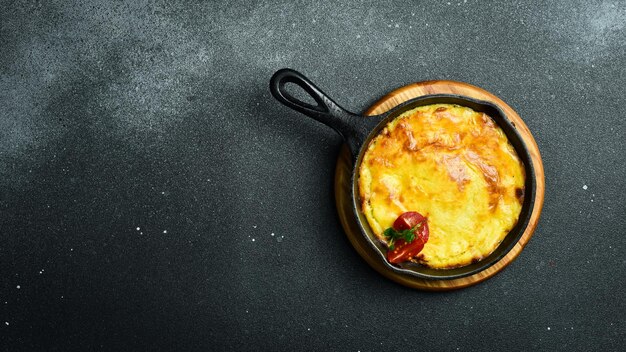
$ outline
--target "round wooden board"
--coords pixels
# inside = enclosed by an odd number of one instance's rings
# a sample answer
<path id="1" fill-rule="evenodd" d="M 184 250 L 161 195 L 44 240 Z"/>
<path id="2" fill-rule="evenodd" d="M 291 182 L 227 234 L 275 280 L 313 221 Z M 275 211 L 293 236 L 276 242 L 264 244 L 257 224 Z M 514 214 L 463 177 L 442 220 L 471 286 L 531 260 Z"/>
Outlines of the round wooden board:
<path id="1" fill-rule="evenodd" d="M 538 222 L 543 205 L 545 190 L 544 170 L 538 147 L 527 126 L 516 112 L 499 98 L 485 90 L 466 83 L 442 80 L 421 82 L 408 85 L 393 91 L 375 103 L 366 111 L 365 115 L 373 115 L 380 114 L 406 101 L 420 96 L 432 94 L 456 94 L 490 102 L 500 107 L 507 117 L 516 127 L 526 144 L 532 159 L 536 175 L 536 197 L 529 224 L 520 239 L 506 256 L 490 267 L 476 274 L 466 277 L 448 280 L 434 280 L 422 279 L 389 270 L 384 264 L 381 259 L 368 244 L 362 234 L 352 211 L 351 186 L 352 159 L 348 148 L 345 144 L 340 153 L 337 164 L 335 178 L 335 189 L 336 203 L 340 220 L 350 242 L 367 263 L 384 276 L 400 284 L 417 289 L 437 291 L 464 288 L 481 282 L 493 276 L 514 260 L 520 253 L 532 236 Z"/>

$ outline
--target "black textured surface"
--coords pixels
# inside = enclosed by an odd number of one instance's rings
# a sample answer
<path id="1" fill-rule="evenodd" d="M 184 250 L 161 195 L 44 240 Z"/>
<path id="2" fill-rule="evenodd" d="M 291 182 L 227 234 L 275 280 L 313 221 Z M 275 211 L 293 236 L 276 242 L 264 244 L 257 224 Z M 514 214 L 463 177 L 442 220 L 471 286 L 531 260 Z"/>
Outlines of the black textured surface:
<path id="1" fill-rule="evenodd" d="M 620 350 L 625 344 L 626 243 L 625 156 L 626 5 L 619 1 L 490 2 L 457 0 L 415 4 L 411 2 L 269 2 L 207 3 L 64 1 L 1 1 L 0 12 L 0 344 L 1 350 L 348 350 Z M 492 91 L 516 109 L 534 133 L 545 162 L 547 190 L 542 218 L 535 235 L 518 259 L 500 274 L 477 286 L 449 293 L 423 293 L 388 281 L 369 268 L 350 246 L 337 219 L 333 197 L 334 164 L 342 141 L 332 130 L 282 106 L 269 95 L 268 82 L 272 72 L 283 67 L 297 68 L 344 107 L 358 112 L 393 88 L 419 80 L 446 79 L 465 81 Z"/>

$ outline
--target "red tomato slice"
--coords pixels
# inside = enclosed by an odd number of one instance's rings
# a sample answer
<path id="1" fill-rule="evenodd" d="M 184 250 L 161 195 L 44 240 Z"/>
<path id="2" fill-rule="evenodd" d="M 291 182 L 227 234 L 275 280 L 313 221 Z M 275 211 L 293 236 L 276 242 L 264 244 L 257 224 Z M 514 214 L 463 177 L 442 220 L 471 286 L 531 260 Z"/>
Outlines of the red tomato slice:
<path id="1" fill-rule="evenodd" d="M 399 239 L 394 245 L 394 250 L 389 250 L 387 253 L 387 258 L 390 263 L 399 263 L 404 262 L 410 259 L 419 253 L 424 247 L 424 243 L 420 237 L 416 237 L 412 242 L 407 244 L 403 239 Z"/>
<path id="2" fill-rule="evenodd" d="M 416 237 L 421 238 L 424 244 L 428 241 L 429 236 L 429 232 L 427 220 L 423 215 L 417 212 L 405 212 L 398 217 L 394 222 L 393 227 L 396 231 L 400 231 L 409 229 L 413 228 L 416 224 L 422 223 L 422 225 L 416 233 Z"/>

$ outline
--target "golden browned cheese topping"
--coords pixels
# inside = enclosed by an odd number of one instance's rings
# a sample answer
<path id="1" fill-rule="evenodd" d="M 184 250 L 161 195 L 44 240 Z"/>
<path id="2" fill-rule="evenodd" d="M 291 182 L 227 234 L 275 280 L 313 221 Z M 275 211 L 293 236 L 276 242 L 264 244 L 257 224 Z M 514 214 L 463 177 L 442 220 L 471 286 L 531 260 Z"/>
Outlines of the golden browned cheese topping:
<path id="1" fill-rule="evenodd" d="M 459 267 L 480 260 L 493 252 L 516 223 L 521 210 L 524 186 L 524 169 L 514 149 L 503 132 L 488 115 L 461 106 L 445 104 L 437 104 L 417 108 L 404 113 L 389 123 L 371 142 L 367 148 L 359 172 L 359 187 L 363 211 L 374 233 L 384 242 L 383 231 L 390 226 L 401 213 L 416 210 L 428 218 L 430 237 L 423 250 L 414 260 L 429 267 L 441 269 Z"/>

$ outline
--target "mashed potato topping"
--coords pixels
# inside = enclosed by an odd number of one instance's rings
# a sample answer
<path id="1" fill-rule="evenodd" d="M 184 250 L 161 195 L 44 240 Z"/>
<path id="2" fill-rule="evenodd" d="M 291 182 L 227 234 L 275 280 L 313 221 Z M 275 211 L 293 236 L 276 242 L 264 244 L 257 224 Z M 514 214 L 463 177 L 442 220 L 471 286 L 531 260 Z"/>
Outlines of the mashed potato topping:
<path id="1" fill-rule="evenodd" d="M 419 255 L 413 260 L 432 268 L 443 269 L 463 266 L 482 259 L 494 251 L 516 223 L 520 213 L 524 190 L 524 169 L 514 149 L 503 132 L 488 115 L 458 105 L 436 104 L 416 108 L 404 113 L 389 123 L 369 144 L 359 170 L 359 189 L 363 211 L 374 233 L 384 242 L 383 230 L 391 226 L 399 215 L 408 211 L 417 211 L 427 217 L 430 229 L 430 238 Z"/>

